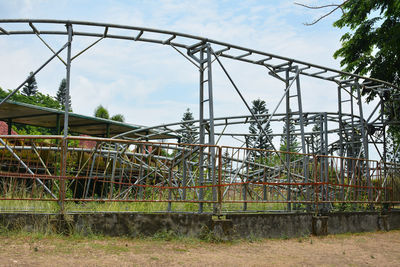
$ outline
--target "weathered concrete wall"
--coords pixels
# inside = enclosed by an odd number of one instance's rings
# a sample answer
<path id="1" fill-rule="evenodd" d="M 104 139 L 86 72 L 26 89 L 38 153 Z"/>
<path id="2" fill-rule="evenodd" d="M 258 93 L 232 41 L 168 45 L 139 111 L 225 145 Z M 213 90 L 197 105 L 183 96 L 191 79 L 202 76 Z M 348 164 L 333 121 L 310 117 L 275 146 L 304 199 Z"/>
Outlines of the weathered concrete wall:
<path id="1" fill-rule="evenodd" d="M 218 218 L 209 214 L 169 213 L 146 214 L 140 213 L 91 213 L 71 214 L 61 217 L 56 214 L 0 213 L 0 226 L 12 229 L 28 231 L 53 232 L 62 232 L 66 233 L 75 232 L 86 234 L 92 233 L 113 236 L 128 236 L 132 237 L 153 235 L 159 232 L 168 232 L 186 236 L 196 237 L 213 236 L 224 239 L 231 238 L 270 238 L 299 237 L 313 233 L 326 234 L 335 234 L 340 233 L 400 229 L 400 212 L 391 212 L 385 216 L 377 212 L 344 212 L 328 214 L 322 217 L 315 217 L 311 214 L 301 213 L 281 214 L 229 214 Z"/>
<path id="2" fill-rule="evenodd" d="M 400 211 L 396 211 L 398 212 L 391 212 L 389 217 L 388 215 L 388 221 L 389 229 L 400 229 Z"/>
<path id="3" fill-rule="evenodd" d="M 352 232 L 364 232 L 380 230 L 385 230 L 383 229 L 379 229 L 378 222 L 380 214 L 376 212 L 341 212 L 339 213 L 335 213 L 329 214 L 328 225 L 328 233 L 333 234 Z"/>
<path id="4" fill-rule="evenodd" d="M 311 222 L 312 214 L 284 214 L 280 213 L 278 214 L 231 214 L 226 216 L 226 219 L 231 220 L 234 228 L 236 235 L 242 238 L 255 237 L 270 238 L 291 237 L 302 236 L 311 234 Z"/>
<path id="5" fill-rule="evenodd" d="M 160 214 L 123 213 L 122 213 L 98 213 L 94 214 L 73 214 L 73 220 L 76 231 L 83 233 L 91 232 L 96 233 L 100 233 L 112 236 L 129 236 L 133 237 L 142 236 L 148 236 L 153 235 L 158 232 L 164 232 L 171 231 L 179 235 L 190 236 L 198 236 L 201 232 L 211 228 L 212 224 L 212 218 L 210 215 L 200 214 L 176 214 L 172 213 Z"/>

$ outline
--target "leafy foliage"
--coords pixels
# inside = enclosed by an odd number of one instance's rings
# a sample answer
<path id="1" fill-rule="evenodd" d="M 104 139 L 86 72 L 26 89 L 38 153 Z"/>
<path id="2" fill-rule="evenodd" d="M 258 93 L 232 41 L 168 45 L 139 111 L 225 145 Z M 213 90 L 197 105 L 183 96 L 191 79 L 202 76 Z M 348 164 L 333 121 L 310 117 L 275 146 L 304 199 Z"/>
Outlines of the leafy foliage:
<path id="1" fill-rule="evenodd" d="M 34 105 L 39 106 L 52 108 L 60 110 L 61 106 L 58 101 L 49 95 L 47 95 L 37 92 L 33 95 L 29 96 L 19 92 L 16 92 L 10 99 L 10 100 Z M 56 129 L 50 129 L 42 127 L 13 123 L 13 128 L 18 134 L 27 135 L 39 135 L 56 134 Z M 11 90 L 5 91 L 0 88 L 0 98 L 3 99 L 13 91 Z"/>
<path id="2" fill-rule="evenodd" d="M 34 73 L 32 72 L 30 72 L 30 75 L 31 77 L 28 79 L 22 90 L 25 95 L 29 97 L 34 95 L 38 92 L 37 83 L 35 77 L 35 76 L 31 76 Z"/>
<path id="3" fill-rule="evenodd" d="M 121 114 L 116 114 L 114 115 L 109 119 L 120 122 L 124 122 L 125 121 L 125 117 Z"/>
<path id="4" fill-rule="evenodd" d="M 342 47 L 334 53 L 334 58 L 341 58 L 341 65 L 345 71 L 352 72 L 362 75 L 367 75 L 374 78 L 389 82 L 399 87 L 400 85 L 400 1 L 396 0 L 371 0 L 367 1 L 353 0 L 349 0 L 340 5 L 344 15 L 334 23 L 335 27 L 342 28 L 347 27 L 351 30 L 341 37 Z M 400 121 L 400 91 L 396 89 L 382 93 L 382 97 L 385 102 L 385 114 L 390 122 L 396 122 Z M 389 130 L 394 145 L 400 144 L 400 125 L 397 123 L 389 124 Z M 363 95 L 367 95 L 367 101 L 374 99 L 378 93 L 376 90 L 363 90 Z"/>
<path id="5" fill-rule="evenodd" d="M 94 114 L 94 116 L 100 118 L 109 119 L 109 114 L 108 110 L 101 105 L 100 105 L 95 109 Z"/>
<path id="6" fill-rule="evenodd" d="M 194 128 L 194 122 L 189 122 L 193 120 L 194 120 L 193 114 L 192 113 L 188 107 L 186 111 L 183 115 L 181 122 L 182 122 L 180 126 L 182 129 L 180 136 L 181 138 L 181 143 L 191 144 L 196 142 L 197 136 L 197 134 Z"/>
<path id="7" fill-rule="evenodd" d="M 359 1 L 355 0 L 346 1 L 342 6 L 344 12 L 341 18 L 334 23 L 334 26 L 338 28 L 349 27 L 351 31 L 343 35 L 341 39 L 342 43 L 342 48 L 335 52 L 334 57 L 342 57 L 341 65 L 344 66 L 346 71 L 353 72 L 363 75 L 369 75 L 372 77 L 400 85 L 400 2 L 391 0 L 382 1 L 382 0 Z M 377 92 L 369 92 L 370 99 L 374 97 Z"/>
<path id="8" fill-rule="evenodd" d="M 60 109 L 61 107 L 59 103 L 59 102 L 49 95 L 46 95 L 39 92 L 32 96 L 27 96 L 18 92 L 9 99 L 13 101 L 25 103 L 39 106 L 52 108 L 56 109 Z M 0 88 L 0 98 L 2 99 L 6 97 L 12 90 L 5 91 Z"/>

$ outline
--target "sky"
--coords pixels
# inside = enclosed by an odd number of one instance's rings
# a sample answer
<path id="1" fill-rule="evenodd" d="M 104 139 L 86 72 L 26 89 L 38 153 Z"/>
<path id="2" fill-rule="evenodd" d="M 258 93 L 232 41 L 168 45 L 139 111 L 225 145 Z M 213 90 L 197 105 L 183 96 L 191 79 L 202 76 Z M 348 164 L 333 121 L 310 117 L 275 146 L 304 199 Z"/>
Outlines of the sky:
<path id="1" fill-rule="evenodd" d="M 303 25 L 319 17 L 324 11 L 307 9 L 297 5 L 292 1 L 248 0 L 192 1 L 180 0 L 150 1 L 132 0 L 72 1 L 20 0 L 0 0 L 0 18 L 65 19 L 110 23 L 161 29 L 186 33 L 259 50 L 340 70 L 340 61 L 333 59 L 333 54 L 340 46 L 340 37 L 345 31 L 331 26 L 340 14 L 335 13 L 313 26 Z M 111 115 L 121 113 L 129 123 L 149 126 L 180 121 L 186 108 L 190 108 L 196 119 L 198 115 L 199 76 L 197 68 L 170 47 L 155 44 L 105 39 L 73 61 L 71 72 L 71 95 L 73 112 L 92 116 L 95 108 L 101 104 L 107 108 Z M 36 36 L 0 36 L 0 88 L 11 89 L 17 87 L 31 71 L 39 67 L 52 54 Z M 273 111 L 284 90 L 284 84 L 269 75 L 265 68 L 227 59 L 221 59 L 248 103 L 258 98 L 265 100 L 269 109 Z M 246 108 L 219 67 L 213 63 L 213 73 L 215 117 L 248 114 Z M 319 80 L 302 78 L 304 111 L 337 111 L 337 92 L 335 84 Z M 36 76 L 40 92 L 55 96 L 61 79 L 65 77 L 65 67 L 61 62 L 55 60 Z M 74 37 L 72 49 L 74 55 L 96 39 Z M 56 50 L 65 43 L 67 37 L 43 36 Z M 307 4 L 320 4 L 328 1 L 298 0 Z M 274 130 L 281 130 L 281 126 L 276 125 Z M 277 111 L 283 111 L 283 106 Z"/>

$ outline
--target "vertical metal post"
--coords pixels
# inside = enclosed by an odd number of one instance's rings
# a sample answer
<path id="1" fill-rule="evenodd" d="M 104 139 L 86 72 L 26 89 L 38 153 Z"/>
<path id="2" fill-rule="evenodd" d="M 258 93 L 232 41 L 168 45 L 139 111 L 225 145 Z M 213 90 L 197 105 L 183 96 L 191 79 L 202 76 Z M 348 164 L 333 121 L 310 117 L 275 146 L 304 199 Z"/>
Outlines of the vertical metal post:
<path id="1" fill-rule="evenodd" d="M 290 90 L 287 90 L 286 95 L 286 152 L 290 152 L 290 133 L 289 129 L 290 125 L 289 117 L 290 109 Z M 287 202 L 288 200 L 287 206 L 287 210 L 291 212 L 291 187 L 289 184 L 291 183 L 290 162 L 290 154 L 291 153 L 286 153 L 287 177 L 287 184 L 288 182 L 287 189 Z M 285 88 L 288 88 L 289 84 L 289 69 L 287 69 L 286 72 L 286 84 Z"/>
<path id="2" fill-rule="evenodd" d="M 313 154 L 314 168 L 314 174 L 313 172 L 314 178 L 314 189 L 315 205 L 315 209 L 316 213 L 318 213 L 320 212 L 319 205 L 319 193 L 318 186 L 319 188 L 317 171 L 318 163 L 318 156 L 315 154 Z"/>
<path id="3" fill-rule="evenodd" d="M 109 195 L 109 199 L 111 199 L 113 198 L 115 178 L 116 165 L 117 161 L 117 152 L 115 152 L 113 156 L 113 163 L 112 168 L 111 179 Z"/>
<path id="4" fill-rule="evenodd" d="M 369 160 L 368 145 L 368 137 L 366 133 L 366 127 L 364 118 L 363 113 L 362 103 L 361 96 L 361 92 L 359 83 L 357 81 L 356 85 L 358 102 L 360 119 L 361 133 L 362 137 L 362 141 L 364 152 L 365 162 L 366 167 L 367 185 L 369 186 L 368 193 L 368 200 L 372 200 L 372 191 L 370 187 L 372 185 L 370 177 L 369 165 L 368 158 Z"/>
<path id="5" fill-rule="evenodd" d="M 222 169 L 223 165 L 222 160 L 222 148 L 220 145 L 218 148 L 218 199 L 217 214 L 220 215 L 222 211 L 222 196 L 223 198 L 222 191 Z"/>
<path id="6" fill-rule="evenodd" d="M 211 62 L 212 54 L 211 46 L 208 42 L 206 46 L 207 52 L 207 72 L 208 70 L 207 76 L 208 92 L 209 114 L 209 133 L 208 144 L 210 145 L 209 150 L 211 156 L 209 164 L 211 165 L 211 171 L 210 173 L 214 187 L 212 187 L 212 198 L 214 202 L 213 207 L 213 213 L 217 213 L 218 206 L 215 202 L 217 201 L 217 191 L 215 187 L 217 180 L 215 166 L 216 165 L 215 148 L 211 146 L 215 146 L 214 123 L 214 119 L 213 98 L 213 94 L 212 71 L 212 60 Z"/>
<path id="7" fill-rule="evenodd" d="M 167 210 L 169 213 L 172 209 L 172 201 L 171 203 L 172 195 L 172 167 L 169 168 L 168 177 L 168 188 L 169 186 L 168 195 L 168 199 L 169 201 L 167 206 Z"/>
<path id="8" fill-rule="evenodd" d="M 296 76 L 297 97 L 298 101 L 299 117 L 300 129 L 301 135 L 301 139 L 302 153 L 306 154 L 307 153 L 306 148 L 306 144 L 304 128 L 304 121 L 302 103 L 301 93 L 300 80 L 300 76 Z M 308 168 L 309 160 L 308 155 L 303 155 L 303 168 L 304 182 L 308 184 L 309 177 Z M 309 190 L 309 186 L 307 184 L 306 189 L 306 199 L 309 200 L 310 194 Z M 309 210 L 309 205 L 307 205 L 307 210 Z M 298 69 L 296 65 L 296 73 Z"/>
<path id="9" fill-rule="evenodd" d="M 183 153 L 183 157 L 182 161 L 183 167 L 183 188 L 182 199 L 185 200 L 186 200 L 186 194 L 187 178 L 187 165 L 186 160 L 185 153 Z"/>
<path id="10" fill-rule="evenodd" d="M 382 201 L 389 201 L 387 189 L 386 179 L 387 175 L 387 163 L 386 165 L 387 157 L 387 148 L 386 141 L 387 143 L 386 134 L 386 124 L 384 114 L 384 101 L 382 95 L 380 95 L 381 102 L 381 115 L 380 113 L 382 126 L 383 136 L 383 174 L 384 180 L 383 178 L 382 183 L 380 186 L 384 187 L 384 191 L 385 199 Z"/>
<path id="11" fill-rule="evenodd" d="M 318 157 L 319 159 L 320 164 L 319 168 L 320 176 L 319 182 L 321 182 L 321 199 L 322 201 L 326 200 L 325 197 L 325 185 L 323 184 L 325 181 L 324 173 L 325 157 Z M 325 155 L 325 151 L 324 132 L 324 128 L 323 113 L 320 113 L 319 119 L 320 131 L 319 133 L 320 137 L 320 153 L 321 155 Z M 325 203 L 321 206 L 324 207 Z"/>
<path id="12" fill-rule="evenodd" d="M 206 124 L 205 119 L 205 102 L 208 102 L 209 119 L 208 132 L 209 130 L 208 140 L 208 144 L 212 146 L 215 144 L 214 129 L 213 93 L 212 74 L 212 60 L 211 62 L 212 50 L 210 44 L 208 43 L 200 46 L 199 51 L 199 60 L 200 82 L 199 112 L 199 141 L 201 145 L 206 144 L 205 137 Z M 216 185 L 216 173 L 215 166 L 216 162 L 215 155 L 215 147 L 209 147 L 210 156 L 207 169 L 210 169 L 208 175 L 213 185 Z M 205 167 L 204 152 L 204 148 L 202 145 L 199 152 L 199 185 L 204 185 L 204 171 Z M 202 201 L 204 200 L 204 189 L 199 187 L 199 213 L 203 212 L 203 205 Z M 215 186 L 212 189 L 212 197 L 214 202 L 217 200 L 217 192 Z M 208 98 L 205 100 L 205 85 L 207 82 L 207 94 Z M 216 212 L 217 206 L 215 202 L 213 206 L 213 211 Z M 207 73 L 204 72 L 206 68 L 208 68 Z M 205 79 L 205 73 L 207 77 Z"/>
<path id="13" fill-rule="evenodd" d="M 204 64 L 204 51 L 202 47 L 199 52 L 200 56 L 200 64 L 199 73 L 200 78 L 199 107 L 199 139 L 200 145 L 203 145 L 205 142 L 205 133 L 204 110 Z M 202 186 L 204 177 L 204 162 L 203 153 L 204 147 L 200 146 L 199 153 L 199 185 Z M 203 198 L 203 188 L 199 188 L 199 207 L 198 212 L 201 213 L 203 212 Z"/>
<path id="14" fill-rule="evenodd" d="M 85 200 L 88 197 L 89 189 L 91 181 L 93 178 L 93 171 L 95 164 L 97 155 L 96 152 L 93 155 L 92 162 L 89 174 L 89 176 L 86 189 L 85 194 Z M 96 145 L 96 151 L 97 149 L 97 143 Z M 93 186 L 94 188 L 94 185 Z"/>
<path id="15" fill-rule="evenodd" d="M 61 133 L 61 125 L 60 125 L 61 123 L 60 118 L 60 114 L 57 114 L 56 117 L 56 135 L 60 135 Z"/>
<path id="16" fill-rule="evenodd" d="M 328 124 L 327 113 L 324 113 L 324 128 L 323 126 L 324 132 L 324 155 L 326 156 L 324 159 L 324 169 L 325 183 L 328 183 L 329 181 L 329 174 L 328 170 L 329 166 L 328 151 Z M 325 189 L 326 199 L 324 200 L 329 200 L 329 188 L 328 184 L 325 184 Z M 328 206 L 328 202 L 324 205 L 327 207 Z"/>
<path id="17" fill-rule="evenodd" d="M 343 135 L 344 133 L 342 115 L 342 89 L 340 85 L 338 87 L 338 109 L 339 129 L 339 146 L 340 166 L 340 182 L 342 186 L 341 187 L 341 200 L 344 201 L 344 161 L 342 157 L 344 157 L 344 152 Z"/>
<path id="18" fill-rule="evenodd" d="M 12 131 L 12 119 L 8 119 L 8 135 L 11 135 Z"/>
<path id="19" fill-rule="evenodd" d="M 60 211 L 63 215 L 64 213 L 65 187 L 65 177 L 67 173 L 66 171 L 67 165 L 67 160 L 68 142 L 67 138 L 68 134 L 68 124 L 69 108 L 70 92 L 69 94 L 70 88 L 70 79 L 71 57 L 72 31 L 72 25 L 67 23 L 68 39 L 67 55 L 66 78 L 66 92 L 64 118 L 64 134 L 62 144 L 62 162 L 61 167 L 62 167 L 60 183 Z"/>
<path id="20" fill-rule="evenodd" d="M 110 125 L 108 122 L 106 125 L 106 131 L 105 136 L 106 138 L 110 138 Z"/>
<path id="21" fill-rule="evenodd" d="M 68 135 L 68 122 L 69 112 L 70 106 L 69 108 L 70 92 L 70 79 L 71 59 L 71 54 L 72 34 L 72 25 L 67 23 L 66 28 L 67 26 L 68 36 L 67 59 L 66 74 L 66 93 L 65 102 L 64 107 L 65 105 L 64 120 L 64 137 L 65 139 Z"/>

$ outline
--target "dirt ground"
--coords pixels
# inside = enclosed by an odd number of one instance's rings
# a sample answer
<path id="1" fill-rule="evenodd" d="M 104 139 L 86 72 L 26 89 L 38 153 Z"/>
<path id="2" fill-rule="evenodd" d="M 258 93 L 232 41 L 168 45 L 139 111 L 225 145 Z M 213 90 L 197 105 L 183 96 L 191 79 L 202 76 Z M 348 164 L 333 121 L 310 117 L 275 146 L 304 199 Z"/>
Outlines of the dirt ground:
<path id="1" fill-rule="evenodd" d="M 400 231 L 370 233 L 334 235 L 323 237 L 307 237 L 284 240 L 280 239 L 274 240 L 238 241 L 227 243 L 211 243 L 184 238 L 171 240 L 139 239 L 96 237 L 87 238 L 79 237 L 43 236 L 38 235 L 16 234 L 0 235 L 0 266 L 127 266 L 252 266 L 394 266 L 400 266 Z"/>

